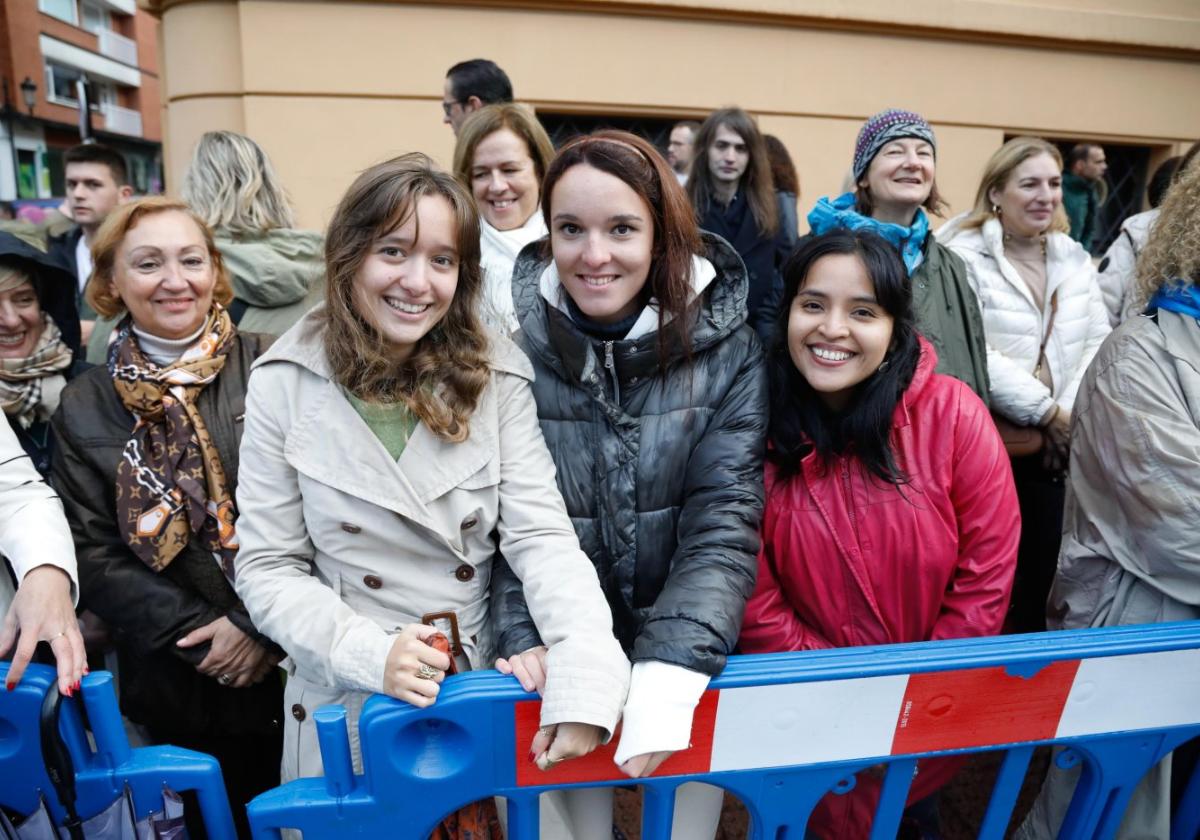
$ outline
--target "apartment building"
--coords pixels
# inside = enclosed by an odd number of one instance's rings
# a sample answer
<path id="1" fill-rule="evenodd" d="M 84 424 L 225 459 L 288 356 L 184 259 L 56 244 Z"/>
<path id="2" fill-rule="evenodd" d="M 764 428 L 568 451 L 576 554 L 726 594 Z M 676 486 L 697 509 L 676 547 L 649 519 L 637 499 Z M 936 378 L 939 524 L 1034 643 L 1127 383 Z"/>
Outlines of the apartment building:
<path id="1" fill-rule="evenodd" d="M 87 135 L 124 153 L 135 192 L 162 191 L 162 142 L 160 85 L 157 53 L 158 19 L 137 7 L 137 0 L 0 0 L 0 199 L 47 199 L 64 195 L 62 154 Z M 87 107 L 81 105 L 81 95 L 90 101 Z"/>

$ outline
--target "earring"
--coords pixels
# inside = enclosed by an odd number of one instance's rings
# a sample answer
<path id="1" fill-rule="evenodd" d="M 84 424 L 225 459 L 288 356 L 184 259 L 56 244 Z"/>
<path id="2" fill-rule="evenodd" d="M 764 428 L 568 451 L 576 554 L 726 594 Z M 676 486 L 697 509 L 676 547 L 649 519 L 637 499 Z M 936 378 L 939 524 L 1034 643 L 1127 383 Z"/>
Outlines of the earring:
<path id="1" fill-rule="evenodd" d="M 993 203 L 991 207 L 992 214 L 998 217 L 1002 214 L 1001 209 L 997 204 Z"/>
<path id="2" fill-rule="evenodd" d="M 877 372 L 881 373 L 886 371 L 890 365 L 891 357 L 889 356 L 883 360 L 878 368 L 877 367 Z"/>

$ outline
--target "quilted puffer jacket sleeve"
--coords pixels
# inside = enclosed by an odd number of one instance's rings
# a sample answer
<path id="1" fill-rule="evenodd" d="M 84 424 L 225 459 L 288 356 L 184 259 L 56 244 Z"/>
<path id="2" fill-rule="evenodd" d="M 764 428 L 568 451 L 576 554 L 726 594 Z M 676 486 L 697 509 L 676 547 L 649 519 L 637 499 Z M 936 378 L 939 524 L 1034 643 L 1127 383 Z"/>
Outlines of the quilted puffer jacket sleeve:
<path id="1" fill-rule="evenodd" d="M 955 431 L 951 496 L 957 517 L 959 538 L 958 561 L 930 636 L 934 640 L 999 634 L 1008 607 L 1020 533 L 1020 515 L 1009 459 L 994 424 L 982 402 L 964 386 L 960 390 Z"/>
<path id="2" fill-rule="evenodd" d="M 515 375 L 499 375 L 500 485 L 499 533 L 501 553 L 508 559 L 510 569 L 519 577 L 524 597 L 539 633 L 548 646 L 547 677 L 541 713 L 542 726 L 570 721 L 593 724 L 613 733 L 625 699 L 630 677 L 629 663 L 613 633 L 611 611 L 601 589 L 594 566 L 580 547 L 555 480 L 555 469 L 541 432 L 529 380 Z"/>
<path id="3" fill-rule="evenodd" d="M 500 656 L 507 658 L 541 645 L 542 641 L 525 600 L 521 582 L 501 553 L 497 552 L 494 557 L 491 585 L 492 617 L 496 638 L 497 650 Z"/>
<path id="4" fill-rule="evenodd" d="M 687 463 L 685 501 L 678 520 L 678 546 L 671 563 L 669 575 L 634 644 L 632 660 L 659 660 L 713 675 L 720 672 L 739 635 L 746 602 L 754 586 L 764 496 L 762 470 L 767 418 L 767 386 L 761 346 L 744 331 L 727 341 L 740 341 L 745 349 L 736 376 Z"/>
<path id="5" fill-rule="evenodd" d="M 1072 411 L 1080 385 L 1087 370 L 1100 347 L 1111 332 L 1107 311 L 1104 305 L 1100 289 L 1094 285 L 1089 290 L 1087 329 L 1085 344 L 1078 364 L 1070 380 L 1057 401 L 1063 408 Z"/>

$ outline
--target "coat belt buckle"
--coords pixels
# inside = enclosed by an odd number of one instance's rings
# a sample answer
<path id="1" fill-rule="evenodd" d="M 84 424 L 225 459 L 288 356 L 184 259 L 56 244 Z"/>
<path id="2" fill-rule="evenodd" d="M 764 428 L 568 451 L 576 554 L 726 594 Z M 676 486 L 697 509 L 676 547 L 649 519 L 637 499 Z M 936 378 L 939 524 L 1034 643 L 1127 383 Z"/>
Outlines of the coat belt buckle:
<path id="1" fill-rule="evenodd" d="M 446 622 L 449 628 L 448 638 L 451 644 L 451 650 L 454 656 L 464 656 L 464 651 L 462 647 L 457 614 L 453 611 L 425 613 L 420 620 L 422 624 L 433 626 L 440 630 L 444 629 L 435 622 L 442 621 Z"/>

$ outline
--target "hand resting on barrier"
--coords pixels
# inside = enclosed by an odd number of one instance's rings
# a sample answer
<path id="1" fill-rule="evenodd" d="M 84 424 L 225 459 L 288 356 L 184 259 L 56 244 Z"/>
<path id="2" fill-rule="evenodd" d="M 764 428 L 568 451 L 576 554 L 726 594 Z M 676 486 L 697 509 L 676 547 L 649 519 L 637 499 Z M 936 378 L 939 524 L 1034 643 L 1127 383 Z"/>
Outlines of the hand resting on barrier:
<path id="1" fill-rule="evenodd" d="M 422 708 L 433 705 L 451 663 L 449 656 L 426 642 L 440 633 L 435 627 L 419 624 L 409 624 L 395 637 L 385 663 L 384 692 L 392 697 Z"/>
<path id="2" fill-rule="evenodd" d="M 22 579 L 0 631 L 0 657 L 6 655 L 20 636 L 7 678 L 7 687 L 10 691 L 20 680 L 39 640 L 48 642 L 57 662 L 59 690 L 70 697 L 78 687 L 82 676 L 87 673 L 85 648 L 71 598 L 71 580 L 67 573 L 55 566 L 42 565 L 29 570 Z"/>
<path id="3" fill-rule="evenodd" d="M 531 692 L 536 690 L 539 695 L 544 694 L 546 679 L 546 669 L 545 662 L 548 650 L 546 646 L 539 645 L 507 659 L 501 658 L 496 659 L 495 668 L 502 674 L 515 676 L 525 691 Z"/>

